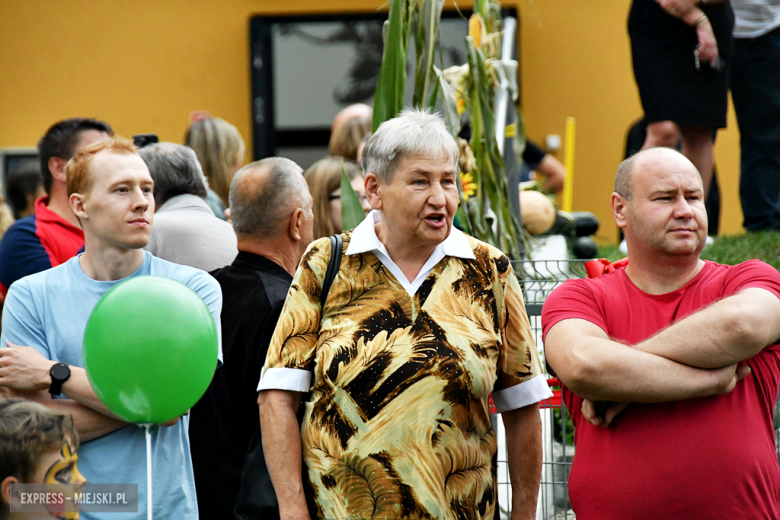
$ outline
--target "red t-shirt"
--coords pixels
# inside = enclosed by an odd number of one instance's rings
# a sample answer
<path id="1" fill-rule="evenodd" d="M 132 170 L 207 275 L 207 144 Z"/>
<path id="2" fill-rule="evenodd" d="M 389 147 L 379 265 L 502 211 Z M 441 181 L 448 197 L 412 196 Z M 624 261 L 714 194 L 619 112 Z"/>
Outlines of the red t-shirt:
<path id="1" fill-rule="evenodd" d="M 561 394 L 574 420 L 576 450 L 569 482 L 569 495 L 578 520 L 759 519 L 780 519 L 780 472 L 774 440 L 772 414 L 780 378 L 780 346 L 772 345 L 744 363 L 752 367 L 752 374 L 743 380 L 727 395 L 651 404 L 633 402 L 608 429 L 591 426 L 581 414 L 581 399 L 564 386 Z M 636 344 L 675 322 L 718 300 L 749 287 L 765 288 L 780 297 L 780 274 L 772 267 L 756 259 L 733 267 L 707 262 L 699 274 L 679 290 L 661 295 L 650 295 L 637 288 L 622 269 L 595 279 L 570 280 L 552 292 L 545 302 L 542 313 L 543 335 L 559 321 L 571 318 L 584 319 L 600 327 L 612 338 L 628 344 Z"/>

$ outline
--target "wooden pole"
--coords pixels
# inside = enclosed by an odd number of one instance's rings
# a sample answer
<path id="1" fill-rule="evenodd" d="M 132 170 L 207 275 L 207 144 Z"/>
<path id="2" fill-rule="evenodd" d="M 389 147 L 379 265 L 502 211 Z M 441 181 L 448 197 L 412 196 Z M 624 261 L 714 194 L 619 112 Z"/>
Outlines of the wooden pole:
<path id="1" fill-rule="evenodd" d="M 575 138 L 576 122 L 574 117 L 569 117 L 566 119 L 565 136 L 565 141 L 564 164 L 566 172 L 562 194 L 562 210 L 568 212 L 572 212 L 573 188 L 574 160 L 575 148 Z"/>

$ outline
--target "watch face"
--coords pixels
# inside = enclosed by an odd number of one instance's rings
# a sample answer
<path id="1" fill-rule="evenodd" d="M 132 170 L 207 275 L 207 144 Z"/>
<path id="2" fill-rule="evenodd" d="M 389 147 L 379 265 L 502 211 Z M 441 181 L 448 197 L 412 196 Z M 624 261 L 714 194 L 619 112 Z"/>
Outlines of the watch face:
<path id="1" fill-rule="evenodd" d="M 63 380 L 67 378 L 70 374 L 70 370 L 68 366 L 62 363 L 58 363 L 53 365 L 51 369 L 51 375 L 54 379 Z"/>

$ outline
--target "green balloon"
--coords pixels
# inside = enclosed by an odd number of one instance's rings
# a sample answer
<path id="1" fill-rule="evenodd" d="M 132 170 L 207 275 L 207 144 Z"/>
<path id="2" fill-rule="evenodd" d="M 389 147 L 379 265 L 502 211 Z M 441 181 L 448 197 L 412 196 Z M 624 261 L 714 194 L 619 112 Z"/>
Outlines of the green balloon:
<path id="1" fill-rule="evenodd" d="M 83 354 L 87 376 L 99 399 L 115 414 L 128 422 L 160 424 L 176 418 L 187 412 L 206 391 L 216 370 L 218 351 L 218 337 L 213 317 L 201 298 L 181 283 L 165 278 L 150 276 L 139 276 L 119 284 L 107 292 L 96 305 L 88 319 L 84 335 Z"/>

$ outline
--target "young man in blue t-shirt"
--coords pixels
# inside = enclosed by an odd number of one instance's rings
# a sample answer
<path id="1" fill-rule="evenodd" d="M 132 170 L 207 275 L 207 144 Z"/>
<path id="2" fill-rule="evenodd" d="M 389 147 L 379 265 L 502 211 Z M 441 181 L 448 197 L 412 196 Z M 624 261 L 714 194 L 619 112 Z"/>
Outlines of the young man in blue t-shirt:
<path id="1" fill-rule="evenodd" d="M 104 293 L 121 281 L 133 276 L 156 275 L 182 282 L 201 297 L 208 307 L 219 331 L 222 299 L 218 283 L 205 272 L 158 259 L 142 249 L 149 240 L 154 212 L 153 181 L 145 164 L 130 141 L 117 137 L 82 149 L 66 166 L 70 206 L 84 229 L 85 252 L 54 268 L 20 279 L 9 289 L 3 314 L 0 356 L 0 385 L 59 411 L 71 414 L 83 443 L 79 453 L 81 471 L 91 483 L 138 483 L 139 507 L 135 517 L 124 513 L 116 518 L 146 518 L 146 488 L 145 438 L 142 428 L 119 420 L 97 399 L 83 368 L 82 345 L 85 324 L 92 310 Z M 187 431 L 187 416 L 158 430 L 153 437 L 153 488 L 155 517 L 195 520 L 198 514 Z M 81 513 L 84 519 L 111 518 L 115 515 Z"/>

